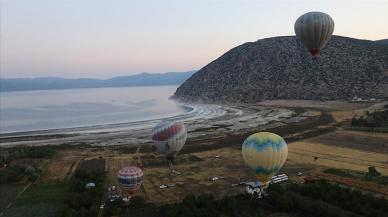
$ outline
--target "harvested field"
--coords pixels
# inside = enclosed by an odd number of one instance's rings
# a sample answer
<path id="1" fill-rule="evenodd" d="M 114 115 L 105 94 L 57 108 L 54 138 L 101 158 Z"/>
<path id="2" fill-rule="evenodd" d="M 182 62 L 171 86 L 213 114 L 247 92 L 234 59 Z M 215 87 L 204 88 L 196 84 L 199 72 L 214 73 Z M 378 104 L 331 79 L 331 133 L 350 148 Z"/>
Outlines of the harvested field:
<path id="1" fill-rule="evenodd" d="M 297 163 L 309 164 L 328 167 L 347 169 L 349 170 L 366 171 L 369 166 L 373 166 L 384 175 L 388 175 L 388 154 L 356 150 L 356 149 L 340 147 L 336 146 L 323 144 L 315 142 L 308 140 L 289 144 L 289 152 L 288 159 Z"/>
<path id="2" fill-rule="evenodd" d="M 71 160 L 50 160 L 50 162 L 46 170 L 40 178 L 41 183 L 42 182 L 59 182 L 63 181 L 69 177 L 72 173 L 74 168 L 76 167 L 77 161 Z"/>
<path id="3" fill-rule="evenodd" d="M 357 150 L 371 152 L 388 154 L 388 133 L 361 132 L 363 131 L 353 131 L 337 130 L 337 131 L 316 137 L 305 141 L 316 143 L 323 144 L 331 146 L 349 148 Z"/>
<path id="4" fill-rule="evenodd" d="M 45 172 L 42 175 L 40 179 L 41 182 L 60 182 L 69 179 L 78 167 L 81 161 L 87 159 L 93 159 L 97 157 L 103 157 L 107 154 L 106 150 L 95 148 L 82 148 L 72 147 L 74 148 L 58 151 L 58 153 L 50 159 Z M 105 170 L 105 163 L 102 163 L 102 166 L 93 162 L 89 164 L 84 164 L 88 167 L 92 167 L 96 166 Z"/>
<path id="5" fill-rule="evenodd" d="M 82 160 L 79 164 L 78 169 L 82 170 L 93 171 L 97 171 L 101 172 L 105 171 L 105 159 L 95 158 L 97 159 Z"/>

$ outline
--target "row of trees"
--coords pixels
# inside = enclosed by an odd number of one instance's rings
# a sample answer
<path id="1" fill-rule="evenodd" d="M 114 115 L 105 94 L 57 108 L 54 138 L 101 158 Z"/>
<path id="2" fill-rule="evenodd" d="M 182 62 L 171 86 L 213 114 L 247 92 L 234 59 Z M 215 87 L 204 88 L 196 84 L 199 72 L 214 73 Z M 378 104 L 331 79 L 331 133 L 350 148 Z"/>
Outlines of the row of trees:
<path id="1" fill-rule="evenodd" d="M 14 165 L 11 163 L 13 160 L 20 159 L 32 158 L 36 159 L 45 158 L 49 158 L 57 152 L 53 149 L 48 147 L 24 147 L 22 148 L 4 149 L 0 149 L 0 184 L 9 183 L 13 183 L 21 181 L 25 177 L 32 182 L 36 180 L 39 176 L 43 169 L 33 165 L 27 165 L 29 166 L 21 165 Z"/>
<path id="2" fill-rule="evenodd" d="M 16 165 L 12 165 L 12 166 L 5 168 L 1 169 L 0 172 L 0 184 L 9 183 L 15 183 L 20 181 L 25 177 L 27 177 L 28 181 L 33 182 L 39 177 L 39 174 L 43 171 L 40 169 L 32 166 L 22 167 Z"/>
<path id="3" fill-rule="evenodd" d="M 371 193 L 362 193 L 361 191 L 343 187 L 323 181 L 321 181 L 315 184 L 308 184 L 303 186 L 294 184 L 289 186 L 287 189 L 300 195 L 310 198 L 316 198 L 322 201 L 347 211 L 363 216 L 377 217 L 382 216 L 387 216 L 388 212 L 388 200 L 382 197 L 376 197 Z"/>
<path id="4" fill-rule="evenodd" d="M 365 115 L 358 116 L 354 116 L 351 121 L 351 126 L 358 127 L 369 127 L 373 128 L 382 127 L 388 127 L 388 110 L 383 110 L 385 111 L 377 111 L 370 113 L 368 110 L 365 114 Z"/>
<path id="5" fill-rule="evenodd" d="M 188 217 L 227 216 L 267 216 L 271 213 L 278 212 L 286 212 L 295 216 L 340 217 L 360 217 L 358 216 L 383 217 L 388 216 L 388 201 L 383 198 L 377 198 L 370 194 L 364 194 L 359 191 L 322 181 L 303 185 L 297 184 L 277 185 L 271 186 L 268 190 L 268 196 L 261 199 L 253 198 L 247 194 L 225 197 L 219 200 L 210 195 L 203 195 L 197 196 L 189 195 L 180 203 L 165 205 L 160 207 L 158 216 L 166 216 L 173 217 L 184 216 Z"/>
<path id="6" fill-rule="evenodd" d="M 0 165 L 5 165 L 9 164 L 12 160 L 18 159 L 31 158 L 37 159 L 42 158 L 48 158 L 54 155 L 56 152 L 55 150 L 49 147 L 22 147 L 24 148 L 4 149 L 0 149 Z"/>

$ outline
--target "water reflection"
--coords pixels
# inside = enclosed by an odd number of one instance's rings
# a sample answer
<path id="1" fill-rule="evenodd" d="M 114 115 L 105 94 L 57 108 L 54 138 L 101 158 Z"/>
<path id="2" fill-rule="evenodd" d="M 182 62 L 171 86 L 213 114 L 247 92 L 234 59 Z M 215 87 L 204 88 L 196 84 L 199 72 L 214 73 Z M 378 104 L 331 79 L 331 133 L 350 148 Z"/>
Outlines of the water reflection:
<path id="1" fill-rule="evenodd" d="M 58 90 L 34 91 L 6 92 L 0 93 L 0 133 L 39 130 L 98 125 L 128 122 L 147 120 L 172 116 L 185 113 L 185 110 L 174 102 L 168 99 L 174 92 L 178 86 L 161 86 L 157 87 L 137 87 L 115 88 L 101 88 Z"/>

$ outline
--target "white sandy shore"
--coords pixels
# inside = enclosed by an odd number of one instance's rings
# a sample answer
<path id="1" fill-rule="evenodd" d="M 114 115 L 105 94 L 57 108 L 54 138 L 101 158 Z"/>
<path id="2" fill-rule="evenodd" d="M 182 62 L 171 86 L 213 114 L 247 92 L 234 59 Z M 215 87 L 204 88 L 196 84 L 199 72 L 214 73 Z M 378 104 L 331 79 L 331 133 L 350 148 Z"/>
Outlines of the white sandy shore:
<path id="1" fill-rule="evenodd" d="M 188 129 L 189 139 L 193 139 L 200 138 L 204 136 L 211 138 L 240 133 L 246 130 L 258 129 L 259 130 L 272 126 L 279 126 L 291 122 L 297 122 L 302 120 L 313 114 L 307 112 L 296 117 L 296 112 L 290 109 L 256 105 L 223 105 L 201 104 L 185 104 L 184 106 L 189 107 L 188 113 L 164 119 L 165 120 L 176 120 L 184 122 Z M 137 145 L 151 142 L 150 136 L 153 127 L 162 120 L 159 119 L 146 121 L 95 126 L 52 130 L 6 134 L 0 135 L 0 146 L 4 147 L 19 146 L 61 145 L 80 145 L 85 144 L 99 146 L 126 145 Z M 47 135 L 41 139 L 39 135 Z M 56 135 L 63 135 L 59 139 Z"/>

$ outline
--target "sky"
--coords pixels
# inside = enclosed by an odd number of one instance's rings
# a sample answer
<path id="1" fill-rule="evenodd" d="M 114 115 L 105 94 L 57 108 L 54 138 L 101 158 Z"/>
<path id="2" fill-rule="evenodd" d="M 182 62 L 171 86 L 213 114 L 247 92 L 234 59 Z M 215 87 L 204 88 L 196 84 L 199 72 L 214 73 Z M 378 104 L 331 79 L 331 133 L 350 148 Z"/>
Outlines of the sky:
<path id="1" fill-rule="evenodd" d="M 330 15 L 335 21 L 334 34 L 363 39 L 375 40 L 388 38 L 388 0 L 249 0 L 88 0 L 0 0 L 0 74 L 1 78 L 36 77 L 55 77 L 78 78 L 82 77 L 99 78 L 108 78 L 120 75 L 129 75 L 144 72 L 156 73 L 174 71 L 184 71 L 200 69 L 232 48 L 241 44 L 264 38 L 288 35 L 294 35 L 294 23 L 299 16 L 310 11 L 321 11 Z"/>

